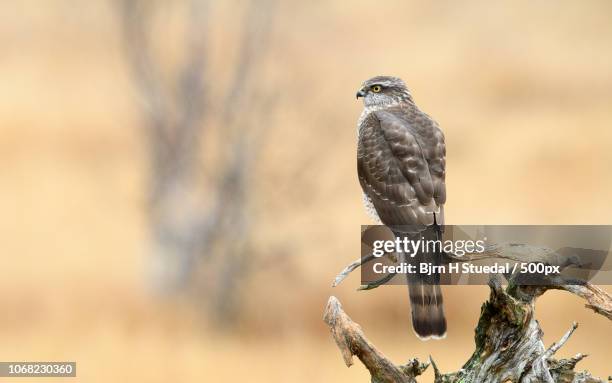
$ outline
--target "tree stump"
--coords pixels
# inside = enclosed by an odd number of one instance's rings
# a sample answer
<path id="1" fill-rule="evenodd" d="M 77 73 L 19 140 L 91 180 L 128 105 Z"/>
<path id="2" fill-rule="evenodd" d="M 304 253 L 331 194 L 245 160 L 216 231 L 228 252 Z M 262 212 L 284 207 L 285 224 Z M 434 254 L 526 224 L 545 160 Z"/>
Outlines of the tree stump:
<path id="1" fill-rule="evenodd" d="M 542 340 L 543 333 L 535 317 L 535 300 L 549 289 L 561 289 L 579 296 L 587 301 L 585 307 L 612 320 L 612 297 L 602 289 L 585 282 L 563 280 L 558 274 L 547 279 L 545 284 L 535 286 L 521 284 L 518 276 L 508 276 L 507 286 L 503 288 L 499 277 L 491 278 L 489 285 L 491 290 L 489 298 L 482 306 L 479 320 L 475 332 L 475 349 L 471 357 L 457 372 L 441 373 L 431 358 L 427 364 L 414 359 L 403 365 L 395 365 L 366 338 L 361 328 L 344 312 L 338 299 L 331 295 L 325 309 L 324 320 L 328 325 L 347 366 L 352 366 L 352 356 L 357 356 L 369 371 L 374 383 L 402 383 L 413 382 L 431 364 L 435 374 L 435 382 L 462 383 L 479 382 L 530 382 L 587 383 L 604 382 L 585 371 L 579 372 L 575 371 L 576 364 L 587 356 L 580 353 L 569 359 L 554 359 L 554 355 L 570 337 L 578 325 L 574 323 L 564 336 L 557 342 L 546 348 Z M 337 285 L 351 272 L 367 261 L 365 256 L 361 261 L 354 262 L 339 274 L 333 285 Z M 511 258 L 502 252 L 494 256 L 501 258 Z"/>

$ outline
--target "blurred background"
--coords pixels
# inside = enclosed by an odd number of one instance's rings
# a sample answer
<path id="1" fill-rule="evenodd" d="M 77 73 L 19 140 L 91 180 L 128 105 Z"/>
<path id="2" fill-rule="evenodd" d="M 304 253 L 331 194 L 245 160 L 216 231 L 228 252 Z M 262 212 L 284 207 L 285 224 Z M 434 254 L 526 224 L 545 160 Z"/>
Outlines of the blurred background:
<path id="1" fill-rule="evenodd" d="M 408 84 L 418 105 L 441 124 L 447 139 L 447 223 L 452 224 L 611 224 L 612 204 L 612 30 L 610 1 L 441 1 L 427 2 L 405 1 L 121 1 L 30 0 L 0 3 L 0 190 L 2 274 L 0 281 L 0 360 L 76 360 L 79 381 L 96 382 L 291 381 L 368 381 L 369 375 L 360 363 L 347 370 L 321 318 L 328 295 L 335 294 L 380 350 L 398 363 L 432 355 L 442 371 L 458 370 L 473 352 L 473 330 L 489 288 L 478 286 L 444 287 L 449 333 L 444 341 L 419 342 L 410 328 L 408 300 L 404 285 L 357 293 L 358 274 L 332 290 L 330 286 L 335 274 L 359 255 L 360 224 L 368 224 L 356 175 L 356 121 L 363 106 L 353 96 L 362 81 L 379 73 L 400 76 Z M 579 298 L 551 291 L 538 301 L 537 312 L 547 344 L 559 339 L 575 319 L 581 327 L 558 355 L 566 357 L 582 351 L 591 355 L 579 365 L 604 378 L 610 374 L 610 323 L 584 308 Z"/>

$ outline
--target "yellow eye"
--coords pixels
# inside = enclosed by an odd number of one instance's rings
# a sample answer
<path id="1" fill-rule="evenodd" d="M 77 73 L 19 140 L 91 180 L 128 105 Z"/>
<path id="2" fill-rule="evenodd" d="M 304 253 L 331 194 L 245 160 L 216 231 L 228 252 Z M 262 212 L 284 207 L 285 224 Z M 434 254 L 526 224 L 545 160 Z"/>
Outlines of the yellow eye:
<path id="1" fill-rule="evenodd" d="M 383 88 L 379 85 L 375 85 L 371 87 L 371 91 L 375 93 L 379 93 L 382 89 Z"/>

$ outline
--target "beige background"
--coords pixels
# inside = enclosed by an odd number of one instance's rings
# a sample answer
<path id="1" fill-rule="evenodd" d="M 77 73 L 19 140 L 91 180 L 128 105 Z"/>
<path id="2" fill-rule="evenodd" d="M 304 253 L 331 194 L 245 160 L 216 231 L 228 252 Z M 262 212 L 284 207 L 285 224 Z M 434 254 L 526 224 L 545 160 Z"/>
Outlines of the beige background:
<path id="1" fill-rule="evenodd" d="M 445 287 L 450 334 L 444 342 L 418 342 L 410 329 L 407 294 L 400 285 L 357 294 L 357 275 L 333 291 L 329 285 L 335 273 L 359 254 L 359 224 L 370 222 L 361 207 L 361 194 L 355 173 L 355 123 L 362 107 L 353 97 L 361 81 L 376 74 L 392 74 L 404 78 L 419 105 L 439 122 L 447 136 L 448 189 L 447 222 L 453 224 L 609 224 L 612 211 L 612 49 L 611 3 L 607 1 L 407 2 L 336 1 L 283 2 L 278 11 L 271 49 L 271 80 L 281 88 L 281 98 L 259 162 L 251 194 L 255 245 L 259 252 L 283 259 L 259 270 L 244 283 L 245 310 L 236 330 L 214 331 L 194 308 L 179 300 L 161 300 L 147 288 L 148 236 L 144 211 L 147 168 L 140 110 L 123 58 L 118 25 L 110 2 L 47 1 L 3 2 L 0 6 L 0 207 L 2 274 L 0 281 L 0 360 L 77 360 L 79 381 L 266 381 L 270 382 L 367 381 L 367 372 L 359 365 L 346 369 L 320 318 L 328 295 L 337 295 L 370 337 L 394 362 L 432 354 L 442 371 L 456 370 L 471 355 L 473 330 L 488 289 L 481 287 Z M 559 355 L 591 354 L 580 366 L 604 378 L 611 374 L 609 348 L 612 333 L 608 321 L 582 308 L 582 301 L 562 293 L 549 293 L 538 302 L 537 313 L 548 343 L 558 339 L 575 319 L 581 326 Z M 216 7 L 213 68 L 222 83 L 227 76 L 223 40 L 234 36 L 230 16 L 234 2 Z M 174 58 L 171 12 L 164 43 L 169 63 Z"/>

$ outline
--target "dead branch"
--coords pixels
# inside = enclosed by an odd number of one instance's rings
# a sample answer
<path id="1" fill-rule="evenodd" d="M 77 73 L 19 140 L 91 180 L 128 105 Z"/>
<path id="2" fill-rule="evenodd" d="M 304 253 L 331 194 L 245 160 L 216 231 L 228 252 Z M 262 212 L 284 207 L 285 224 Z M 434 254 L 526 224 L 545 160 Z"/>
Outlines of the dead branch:
<path id="1" fill-rule="evenodd" d="M 417 359 L 413 359 L 403 366 L 397 366 L 391 362 L 388 358 L 375 348 L 373 344 L 366 338 L 362 331 L 360 326 L 351 320 L 342 309 L 342 307 L 338 299 L 332 296 L 330 297 L 325 310 L 324 320 L 331 329 L 332 335 L 343 356 L 345 364 L 349 367 L 353 364 L 352 357 L 357 356 L 371 373 L 373 382 L 403 382 L 401 383 L 415 382 L 415 376 L 419 375 L 428 367 L 428 363 L 421 363 Z"/>
<path id="2" fill-rule="evenodd" d="M 543 356 L 546 359 L 550 358 L 553 355 L 568 341 L 570 337 L 578 326 L 579 325 L 575 322 L 574 321 L 571 327 L 566 333 L 559 341 L 560 342 L 553 343 L 546 351 Z"/>
<path id="3" fill-rule="evenodd" d="M 543 333 L 535 317 L 535 300 L 549 289 L 560 289 L 579 296 L 587 302 L 586 307 L 612 320 L 612 297 L 602 289 L 585 282 L 564 280 L 560 275 L 551 276 L 542 286 L 521 285 L 519 275 L 509 275 L 507 288 L 503 288 L 498 278 L 492 278 L 489 284 L 491 291 L 489 299 L 483 306 L 478 324 L 475 331 L 475 352 L 459 371 L 442 374 L 433 362 L 436 382 L 583 382 L 594 383 L 603 381 L 593 377 L 587 371 L 579 372 L 574 371 L 576 364 L 587 355 L 579 354 L 569 359 L 556 360 L 551 358 L 567 341 L 579 325 L 574 322 L 568 332 L 557 342 L 546 349 L 542 340 Z M 330 328 L 333 336 L 344 357 L 347 366 L 351 365 L 352 355 L 356 355 L 371 373 L 373 382 L 412 382 L 428 365 L 412 362 L 423 368 L 406 371 L 403 366 L 396 366 L 367 340 L 358 324 L 354 323 L 342 309 L 338 300 L 333 296 L 329 299 L 324 319 Z M 491 258 L 510 259 L 525 262 L 546 262 L 565 266 L 577 264 L 575 259 L 565 257 L 545 248 L 519 244 L 506 244 L 489 247 L 485 254 L 469 255 L 465 257 L 447 256 L 454 261 L 466 261 Z M 350 264 L 335 278 L 334 285 L 339 284 L 353 271 L 371 260 L 372 256 L 366 256 Z"/>
<path id="4" fill-rule="evenodd" d="M 353 271 L 358 268 L 362 265 L 374 259 L 374 255 L 370 254 L 354 261 L 342 270 L 335 278 L 333 284 L 332 282 L 332 287 L 336 287 L 338 285 Z"/>
<path id="5" fill-rule="evenodd" d="M 587 283 L 583 285 L 563 285 L 550 287 L 554 289 L 562 289 L 583 298 L 587 302 L 584 307 L 591 309 L 597 313 L 604 316 L 612 321 L 612 298 L 607 292 L 598 287 Z"/>

